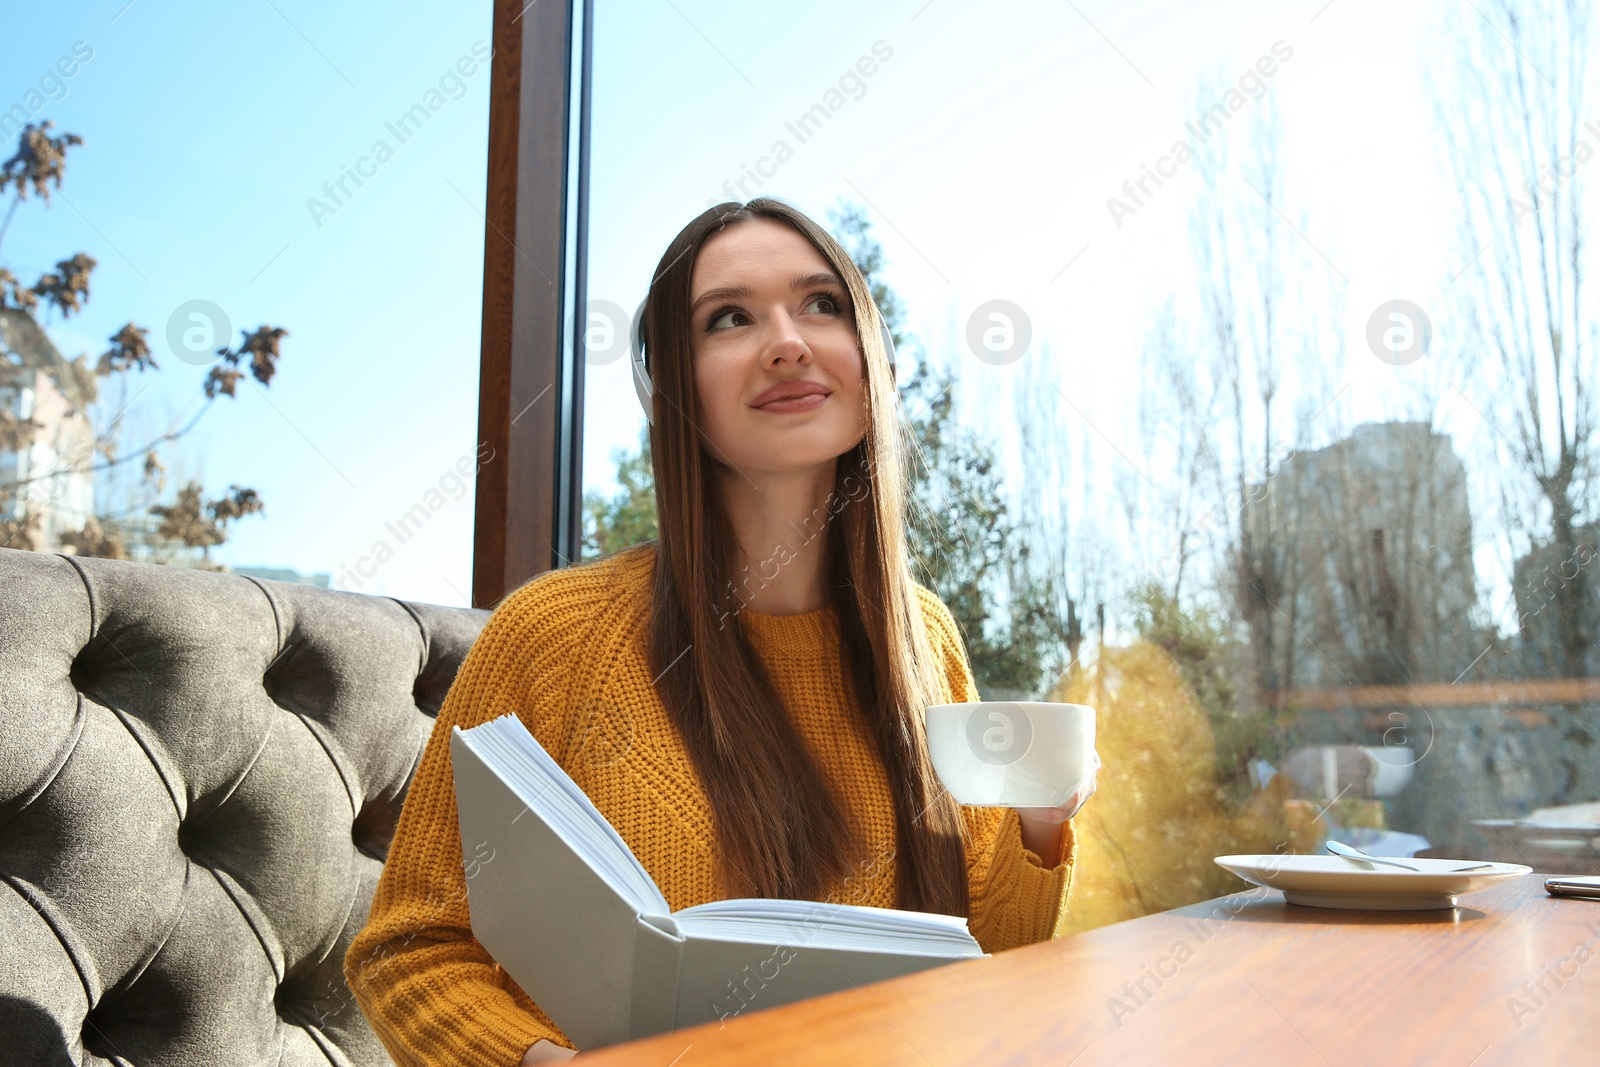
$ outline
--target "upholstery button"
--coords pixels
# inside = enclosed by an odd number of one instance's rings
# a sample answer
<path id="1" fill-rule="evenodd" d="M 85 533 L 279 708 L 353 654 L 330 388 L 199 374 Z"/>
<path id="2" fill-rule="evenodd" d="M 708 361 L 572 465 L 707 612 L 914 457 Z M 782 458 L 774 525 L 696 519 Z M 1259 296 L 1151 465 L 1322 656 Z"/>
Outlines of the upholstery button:
<path id="1" fill-rule="evenodd" d="M 351 837 L 354 847 L 363 854 L 381 862 L 385 861 L 394 830 L 394 820 L 375 810 L 375 805 L 368 803 L 352 822 Z"/>
<path id="2" fill-rule="evenodd" d="M 89 692 L 92 688 L 94 677 L 98 672 L 93 669 L 86 654 L 88 650 L 86 646 L 77 651 L 69 667 L 68 677 L 75 690 L 81 694 Z"/>

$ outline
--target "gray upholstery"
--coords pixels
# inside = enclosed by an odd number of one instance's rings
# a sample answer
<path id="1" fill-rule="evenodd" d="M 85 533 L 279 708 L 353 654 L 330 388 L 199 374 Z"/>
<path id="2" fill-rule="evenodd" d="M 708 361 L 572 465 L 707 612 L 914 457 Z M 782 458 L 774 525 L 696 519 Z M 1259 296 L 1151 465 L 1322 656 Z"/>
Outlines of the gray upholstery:
<path id="1" fill-rule="evenodd" d="M 389 1063 L 342 979 L 342 957 L 364 920 L 405 792 L 442 698 L 488 614 L 193 570 L 0 550 L 0 1064 L 110 1063 L 140 1065 Z"/>

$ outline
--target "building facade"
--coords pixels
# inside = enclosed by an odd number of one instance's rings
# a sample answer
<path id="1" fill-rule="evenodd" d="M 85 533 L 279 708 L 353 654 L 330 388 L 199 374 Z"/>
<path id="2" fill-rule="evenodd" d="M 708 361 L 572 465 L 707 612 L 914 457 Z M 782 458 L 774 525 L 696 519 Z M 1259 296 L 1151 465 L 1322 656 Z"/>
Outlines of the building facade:
<path id="1" fill-rule="evenodd" d="M 1465 468 L 1448 437 L 1422 422 L 1388 422 L 1359 425 L 1349 436 L 1324 448 L 1287 457 L 1270 480 L 1256 487 L 1244 516 L 1245 589 L 1240 590 L 1254 631 L 1272 626 L 1271 688 L 1403 684 L 1454 679 L 1482 648 L 1482 632 L 1472 623 L 1477 596 Z"/>
<path id="2" fill-rule="evenodd" d="M 0 308 L 0 425 L 9 431 L 0 438 L 0 519 L 10 524 L 26 524 L 26 533 L 12 537 L 15 542 L 42 551 L 59 551 L 64 535 L 81 529 L 94 512 L 94 485 L 90 471 L 95 455 L 95 435 L 85 409 L 91 397 L 82 396 L 71 367 L 30 316 L 18 310 Z"/>

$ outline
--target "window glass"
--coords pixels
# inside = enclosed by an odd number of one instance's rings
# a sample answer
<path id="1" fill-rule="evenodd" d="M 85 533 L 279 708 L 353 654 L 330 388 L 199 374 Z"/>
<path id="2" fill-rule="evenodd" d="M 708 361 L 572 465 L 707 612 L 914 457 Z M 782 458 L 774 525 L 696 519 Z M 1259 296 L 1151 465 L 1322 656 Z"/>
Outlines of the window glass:
<path id="1" fill-rule="evenodd" d="M 239 7 L 146 4 L 24 7 L 7 14 L 0 63 L 9 73 L 0 103 L 0 160 L 45 182 L 19 202 L 14 181 L 2 193 L 4 297 L 6 381 L 0 391 L 0 505 L 11 544 L 236 570 L 445 603 L 466 603 L 470 570 L 491 12 L 489 3 L 420 6 L 395 19 L 386 8 L 284 1 Z M 58 186 L 49 172 L 55 151 L 65 152 Z"/>
<path id="2" fill-rule="evenodd" d="M 836 228 L 894 294 L 902 340 L 902 401 L 913 423 L 942 430 L 918 498 L 946 521 L 916 532 L 918 575 L 953 608 L 985 699 L 1063 699 L 1096 705 L 1105 771 L 1083 816 L 1073 928 L 1096 925 L 1236 889 L 1213 855 L 1320 850 L 1328 835 L 1388 855 L 1469 855 L 1573 871 L 1599 868 L 1600 579 L 1596 579 L 1595 307 L 1578 285 L 1594 254 L 1581 235 L 1600 137 L 1592 35 L 1543 5 L 1514 5 L 1519 17 L 1439 2 L 1386 10 L 1381 33 L 1355 6 L 1246 4 L 991 8 L 914 0 L 871 8 L 824 2 L 805 13 L 709 1 L 599 10 L 596 26 L 588 384 L 584 449 L 590 556 L 651 536 L 653 513 L 624 336 L 663 248 L 688 219 L 717 201 L 777 194 Z"/>

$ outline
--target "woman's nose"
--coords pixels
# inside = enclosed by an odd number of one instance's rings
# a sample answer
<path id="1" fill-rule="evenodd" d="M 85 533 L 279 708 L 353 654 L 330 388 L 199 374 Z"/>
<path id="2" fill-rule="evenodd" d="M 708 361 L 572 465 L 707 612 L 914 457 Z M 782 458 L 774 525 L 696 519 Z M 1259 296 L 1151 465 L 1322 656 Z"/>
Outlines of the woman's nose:
<path id="1" fill-rule="evenodd" d="M 770 366 L 780 358 L 801 362 L 809 361 L 811 355 L 809 347 L 793 318 L 783 311 L 772 315 L 765 333 L 762 357 L 765 365 Z"/>

